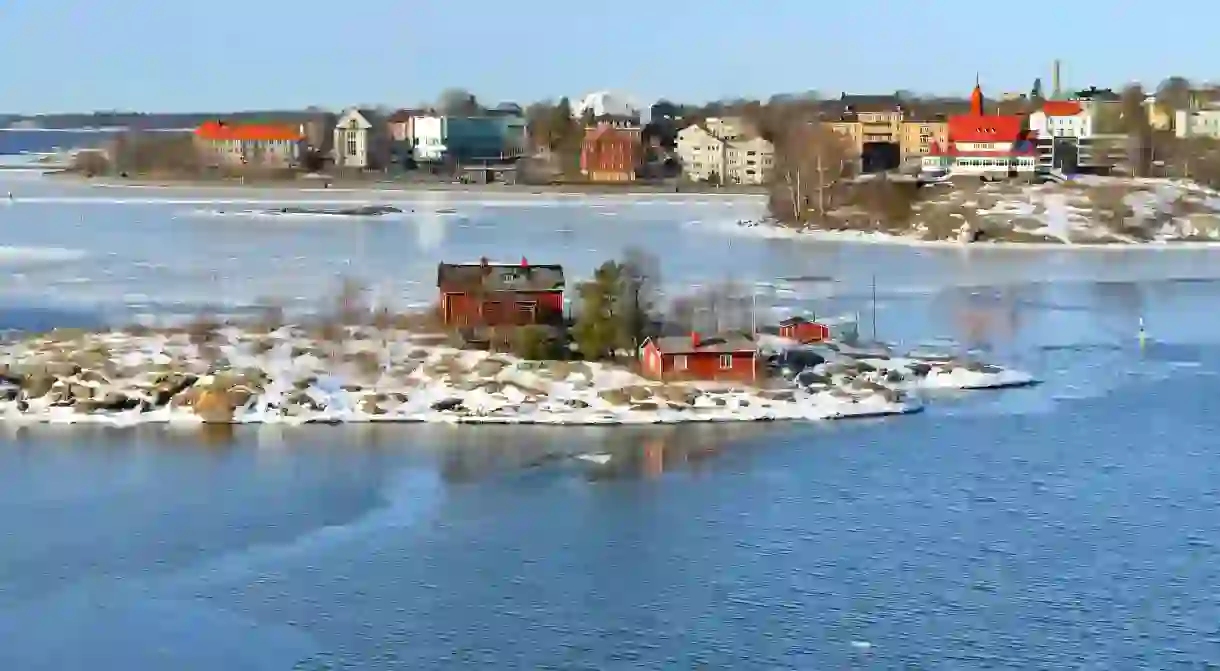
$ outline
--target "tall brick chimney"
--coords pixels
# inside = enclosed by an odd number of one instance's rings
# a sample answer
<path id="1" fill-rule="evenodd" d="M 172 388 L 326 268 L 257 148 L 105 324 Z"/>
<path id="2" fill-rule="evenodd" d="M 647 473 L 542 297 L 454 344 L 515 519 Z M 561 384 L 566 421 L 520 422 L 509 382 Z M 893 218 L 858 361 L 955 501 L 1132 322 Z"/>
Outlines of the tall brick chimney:
<path id="1" fill-rule="evenodd" d="M 691 344 L 692 349 L 697 349 L 700 345 L 700 335 L 695 331 L 690 332 Z"/>

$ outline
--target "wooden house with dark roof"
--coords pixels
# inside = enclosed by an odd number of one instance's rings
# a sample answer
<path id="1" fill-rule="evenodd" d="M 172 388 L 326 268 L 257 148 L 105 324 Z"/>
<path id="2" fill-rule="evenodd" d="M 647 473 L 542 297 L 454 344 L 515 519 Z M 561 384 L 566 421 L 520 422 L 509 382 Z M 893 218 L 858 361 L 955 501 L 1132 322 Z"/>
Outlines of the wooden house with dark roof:
<path id="1" fill-rule="evenodd" d="M 753 382 L 759 378 L 758 344 L 749 336 L 737 334 L 721 334 L 702 336 L 695 331 L 686 336 L 667 336 L 646 339 L 640 348 L 641 368 L 645 375 L 655 379 L 688 379 Z"/>
<path id="2" fill-rule="evenodd" d="M 445 325 L 454 328 L 466 328 L 535 325 L 563 325 L 565 275 L 561 265 L 532 265 L 524 257 L 519 264 L 493 264 L 483 257 L 478 264 L 454 264 L 442 263 L 438 265 L 439 314 Z"/>

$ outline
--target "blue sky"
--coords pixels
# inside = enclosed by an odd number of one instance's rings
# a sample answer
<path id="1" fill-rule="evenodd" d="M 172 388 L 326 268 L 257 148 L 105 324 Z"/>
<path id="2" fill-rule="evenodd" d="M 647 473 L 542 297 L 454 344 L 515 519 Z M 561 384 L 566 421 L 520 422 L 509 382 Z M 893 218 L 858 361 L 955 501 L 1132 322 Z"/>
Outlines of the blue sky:
<path id="1" fill-rule="evenodd" d="M 581 0 L 362 0 L 344 3 L 309 0 L 0 0 L 0 111 L 37 112 L 131 109 L 150 111 L 216 111 L 358 104 L 410 105 L 433 99 L 446 86 L 466 87 L 485 101 L 528 101 L 605 89 L 620 90 L 647 104 L 659 97 L 691 102 L 728 97 L 764 97 L 783 91 L 889 92 L 899 88 L 936 93 L 967 93 L 979 71 L 986 91 L 1027 90 L 1040 74 L 1049 88 L 1051 60 L 1063 59 L 1065 79 L 1073 86 L 1114 85 L 1137 79 L 1151 86 L 1172 73 L 1203 80 L 1211 75 L 1206 64 L 1220 61 L 1220 43 L 1211 32 L 1220 18 L 1220 2 L 1185 0 L 1159 5 L 1128 0 L 1077 0 L 1073 3 L 877 0 L 856 3 L 815 0 L 671 0 L 649 3 L 610 3 Z"/>

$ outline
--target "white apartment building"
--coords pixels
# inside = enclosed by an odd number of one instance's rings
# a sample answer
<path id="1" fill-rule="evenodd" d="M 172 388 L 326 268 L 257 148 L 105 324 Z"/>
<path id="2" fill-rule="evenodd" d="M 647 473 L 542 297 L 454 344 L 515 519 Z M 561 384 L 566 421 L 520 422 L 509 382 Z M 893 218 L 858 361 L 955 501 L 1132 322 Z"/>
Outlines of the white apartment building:
<path id="1" fill-rule="evenodd" d="M 1176 136 L 1180 138 L 1197 137 L 1220 138 L 1220 109 L 1201 109 L 1199 110 L 1178 110 L 1175 115 L 1174 127 Z"/>
<path id="2" fill-rule="evenodd" d="M 677 138 L 677 153 L 685 174 L 691 181 L 714 181 L 721 184 L 756 185 L 766 183 L 774 166 L 774 149 L 771 143 L 760 137 L 744 137 L 741 120 L 731 118 L 710 118 L 703 125 L 693 124 L 679 131 Z"/>
<path id="3" fill-rule="evenodd" d="M 1110 153 L 1116 144 L 1121 144 L 1121 135 L 1100 133 L 1095 123 L 1099 113 L 1096 108 L 1101 105 L 1114 105 L 1118 103 L 1108 101 L 1066 100 L 1046 101 L 1043 108 L 1029 115 L 1028 122 L 1031 133 L 1036 135 L 1038 147 L 1038 168 L 1041 172 L 1056 169 L 1071 173 L 1079 169 L 1087 171 L 1097 169 L 1112 162 Z"/>

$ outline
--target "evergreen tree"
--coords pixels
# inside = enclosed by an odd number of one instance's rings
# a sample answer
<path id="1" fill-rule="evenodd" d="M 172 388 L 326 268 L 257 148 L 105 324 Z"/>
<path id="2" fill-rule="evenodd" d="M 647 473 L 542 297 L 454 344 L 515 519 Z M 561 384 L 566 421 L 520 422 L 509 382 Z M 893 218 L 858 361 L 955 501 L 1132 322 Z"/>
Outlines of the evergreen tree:
<path id="1" fill-rule="evenodd" d="M 592 279 L 577 285 L 577 291 L 580 301 L 580 308 L 573 330 L 573 336 L 583 356 L 590 360 L 607 358 L 624 346 L 624 331 L 622 321 L 623 267 L 614 261 L 607 261 L 596 270 Z"/>

